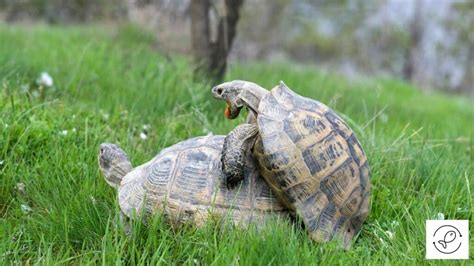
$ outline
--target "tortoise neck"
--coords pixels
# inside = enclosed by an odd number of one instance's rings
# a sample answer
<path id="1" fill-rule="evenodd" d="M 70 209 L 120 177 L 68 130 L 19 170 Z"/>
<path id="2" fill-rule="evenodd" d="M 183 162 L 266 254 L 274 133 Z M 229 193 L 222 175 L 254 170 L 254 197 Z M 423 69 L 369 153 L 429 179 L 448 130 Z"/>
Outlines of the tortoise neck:
<path id="1" fill-rule="evenodd" d="M 246 104 L 248 108 L 256 114 L 257 114 L 259 105 L 261 100 L 268 92 L 269 91 L 260 86 L 254 83 L 245 81 L 244 80 L 242 88 L 242 92 L 239 95 L 240 99 Z"/>
<path id="2" fill-rule="evenodd" d="M 132 169 L 132 165 L 130 161 L 126 160 L 125 159 L 124 161 L 117 163 L 109 168 L 105 175 L 106 182 L 110 185 L 116 188 L 118 188 L 119 187 L 124 176 L 128 174 Z"/>

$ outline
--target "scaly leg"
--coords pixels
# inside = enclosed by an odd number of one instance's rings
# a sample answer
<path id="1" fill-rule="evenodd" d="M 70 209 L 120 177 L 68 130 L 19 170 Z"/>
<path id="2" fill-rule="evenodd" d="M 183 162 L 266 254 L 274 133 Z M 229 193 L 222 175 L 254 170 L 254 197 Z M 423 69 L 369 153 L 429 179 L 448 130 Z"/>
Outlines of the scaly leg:
<path id="1" fill-rule="evenodd" d="M 232 187 L 242 180 L 243 180 L 244 176 L 245 162 L 247 153 L 251 150 L 258 136 L 258 126 L 255 124 L 242 124 L 237 127 L 228 134 L 224 141 L 221 160 L 224 179 L 228 187 Z"/>

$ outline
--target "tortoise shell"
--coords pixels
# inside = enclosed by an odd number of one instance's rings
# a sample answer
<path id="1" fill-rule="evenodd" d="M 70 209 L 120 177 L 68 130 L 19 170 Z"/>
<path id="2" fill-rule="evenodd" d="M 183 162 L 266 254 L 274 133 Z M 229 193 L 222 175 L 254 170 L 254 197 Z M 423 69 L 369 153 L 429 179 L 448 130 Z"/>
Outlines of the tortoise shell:
<path id="1" fill-rule="evenodd" d="M 119 203 L 122 211 L 127 217 L 142 213 L 148 216 L 159 211 L 163 212 L 174 226 L 188 222 L 201 226 L 208 219 L 216 215 L 229 217 L 235 224 L 248 224 L 253 221 L 260 222 L 270 217 L 287 215 L 288 211 L 282 206 L 264 181 L 259 175 L 256 167 L 250 157 L 245 171 L 246 179 L 239 188 L 229 190 L 226 186 L 222 177 L 220 156 L 225 136 L 208 136 L 192 138 L 176 144 L 161 151 L 158 155 L 148 162 L 134 169 L 124 177 L 118 190 Z"/>
<path id="2" fill-rule="evenodd" d="M 329 241 L 337 235 L 346 248 L 350 247 L 353 237 L 360 229 L 369 212 L 370 173 L 366 156 L 354 133 L 344 121 L 332 110 L 320 102 L 297 95 L 282 82 L 261 99 L 257 121 L 259 129 L 259 135 L 254 148 L 254 154 L 259 163 L 261 173 L 274 191 L 286 206 L 292 210 L 303 222 L 311 238 L 319 242 Z"/>

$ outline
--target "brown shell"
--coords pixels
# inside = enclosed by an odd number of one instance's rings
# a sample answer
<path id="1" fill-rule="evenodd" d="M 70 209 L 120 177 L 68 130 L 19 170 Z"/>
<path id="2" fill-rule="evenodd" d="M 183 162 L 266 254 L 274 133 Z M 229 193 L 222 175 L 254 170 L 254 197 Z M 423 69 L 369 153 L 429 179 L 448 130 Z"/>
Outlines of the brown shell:
<path id="1" fill-rule="evenodd" d="M 285 84 L 281 83 L 263 98 L 259 106 L 258 123 L 260 135 L 255 145 L 254 153 L 259 162 L 261 173 L 275 192 L 287 206 L 295 212 L 304 223 L 312 238 L 319 242 L 329 241 L 336 236 L 343 240 L 343 244 L 347 249 L 350 245 L 353 237 L 360 229 L 369 212 L 370 175 L 366 156 L 359 142 L 350 128 L 333 110 L 321 103 L 298 95 L 289 89 Z"/>
<path id="2" fill-rule="evenodd" d="M 225 136 L 208 136 L 189 139 L 162 150 L 157 156 L 150 161 L 136 168 L 123 178 L 119 191 L 119 203 L 123 213 L 130 217 L 135 213 L 153 214 L 158 211 L 163 211 L 175 226 L 187 222 L 201 226 L 205 221 L 216 215 L 230 217 L 235 224 L 248 224 L 253 221 L 260 222 L 264 219 L 277 216 L 285 216 L 289 213 L 279 202 L 258 172 L 250 156 L 246 169 L 246 177 L 241 186 L 229 190 L 223 182 L 220 157 Z"/>

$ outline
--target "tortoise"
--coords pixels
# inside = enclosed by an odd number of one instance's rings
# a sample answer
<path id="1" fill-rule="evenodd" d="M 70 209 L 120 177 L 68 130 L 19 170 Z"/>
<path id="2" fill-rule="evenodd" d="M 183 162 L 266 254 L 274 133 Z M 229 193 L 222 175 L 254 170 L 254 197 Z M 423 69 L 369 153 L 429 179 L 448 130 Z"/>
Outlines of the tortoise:
<path id="1" fill-rule="evenodd" d="M 98 158 L 100 169 L 107 183 L 118 190 L 118 200 L 123 218 L 128 220 L 137 214 L 141 214 L 146 218 L 157 212 L 162 212 L 170 223 L 175 226 L 188 223 L 200 226 L 213 217 L 228 217 L 236 225 L 262 224 L 272 217 L 281 218 L 289 215 L 287 209 L 281 205 L 266 183 L 260 178 L 257 170 L 250 156 L 245 169 L 246 181 L 237 189 L 228 190 L 224 183 L 220 158 L 225 136 L 206 136 L 192 138 L 178 143 L 161 151 L 156 157 L 144 164 L 133 168 L 127 155 L 118 145 L 105 143 L 100 145 L 100 150 Z"/>
<path id="2" fill-rule="evenodd" d="M 232 186 L 244 178 L 243 171 L 246 165 L 245 156 L 249 153 L 255 157 L 261 174 L 285 206 L 302 221 L 311 238 L 317 242 L 326 242 L 337 237 L 345 249 L 350 249 L 353 238 L 359 231 L 369 212 L 370 174 L 367 158 L 356 136 L 343 119 L 327 106 L 317 101 L 297 95 L 282 82 L 269 91 L 254 83 L 245 81 L 236 80 L 218 85 L 211 89 L 215 98 L 226 101 L 225 116 L 230 119 L 236 118 L 244 106 L 249 110 L 246 123 L 239 125 L 227 135 L 222 153 L 222 162 L 224 177 L 228 185 Z"/>

